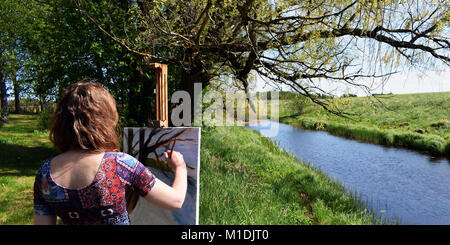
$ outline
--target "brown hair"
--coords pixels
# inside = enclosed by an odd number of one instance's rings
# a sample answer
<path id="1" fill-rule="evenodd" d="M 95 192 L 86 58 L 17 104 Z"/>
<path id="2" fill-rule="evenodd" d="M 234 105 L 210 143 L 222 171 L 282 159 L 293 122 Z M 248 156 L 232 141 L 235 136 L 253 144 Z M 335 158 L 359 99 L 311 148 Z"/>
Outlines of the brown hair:
<path id="1" fill-rule="evenodd" d="M 115 131 L 115 127 L 118 121 L 118 115 L 115 101 L 111 94 L 98 83 L 86 82 L 78 82 L 69 86 L 63 94 L 57 106 L 53 120 L 50 135 L 50 139 L 56 147 L 63 152 L 73 149 L 80 149 L 87 150 L 91 152 L 118 151 L 119 145 L 118 137 Z"/>

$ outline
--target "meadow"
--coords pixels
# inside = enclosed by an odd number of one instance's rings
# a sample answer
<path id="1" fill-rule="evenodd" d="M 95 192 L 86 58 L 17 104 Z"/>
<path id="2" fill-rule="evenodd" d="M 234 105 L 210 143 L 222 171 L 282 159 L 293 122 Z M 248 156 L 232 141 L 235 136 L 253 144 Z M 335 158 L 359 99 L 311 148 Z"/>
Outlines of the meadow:
<path id="1" fill-rule="evenodd" d="M 321 107 L 303 98 L 280 99 L 280 122 L 286 123 L 308 129 L 319 130 L 325 130 L 335 135 L 377 144 L 411 149 L 427 153 L 436 156 L 445 156 L 450 157 L 450 92 L 409 94 L 395 95 L 379 95 L 375 97 L 353 97 L 335 98 L 330 101 L 331 108 L 338 109 L 349 114 L 346 118 L 328 113 Z"/>
<path id="2" fill-rule="evenodd" d="M 278 148 L 276 144 L 252 130 L 242 127 L 202 128 L 200 194 L 200 224 L 367 224 L 373 224 L 386 222 L 368 210 L 355 194 L 348 193 L 341 184 L 331 180 L 325 175 L 299 160 L 294 156 Z M 53 148 L 48 138 L 48 130 L 38 130 L 37 115 L 10 114 L 10 123 L 4 124 L 0 129 L 0 224 L 32 224 L 33 194 L 33 185 L 36 172 L 44 160 L 57 153 Z"/>

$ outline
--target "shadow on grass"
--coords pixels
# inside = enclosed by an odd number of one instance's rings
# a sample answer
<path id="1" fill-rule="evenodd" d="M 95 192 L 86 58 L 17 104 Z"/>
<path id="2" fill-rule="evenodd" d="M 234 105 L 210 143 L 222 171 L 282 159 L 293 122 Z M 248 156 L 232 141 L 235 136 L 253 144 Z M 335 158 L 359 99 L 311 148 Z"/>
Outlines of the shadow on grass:
<path id="1" fill-rule="evenodd" d="M 58 154 L 57 150 L 52 148 L 39 146 L 37 147 L 29 147 L 21 145 L 7 144 L 3 142 L 0 142 L 0 176 L 34 176 L 37 172 L 37 171 L 46 159 L 57 154 Z"/>

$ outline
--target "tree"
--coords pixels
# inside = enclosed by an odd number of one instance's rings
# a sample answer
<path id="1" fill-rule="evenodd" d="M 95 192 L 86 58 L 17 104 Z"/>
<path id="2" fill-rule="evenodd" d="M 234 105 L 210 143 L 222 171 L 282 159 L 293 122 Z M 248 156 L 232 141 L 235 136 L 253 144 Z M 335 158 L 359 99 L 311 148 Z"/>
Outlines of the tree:
<path id="1" fill-rule="evenodd" d="M 11 37 L 13 32 L 15 19 L 14 11 L 12 10 L 14 6 L 10 1 L 6 1 L 0 5 L 0 16 L 2 21 L 0 25 L 0 91 L 1 111 L 1 115 L 0 122 L 8 122 L 8 114 L 7 91 L 6 80 L 10 72 L 9 64 L 11 59 L 11 52 L 12 48 L 15 44 L 15 39 Z"/>
<path id="2" fill-rule="evenodd" d="M 28 86 L 24 85 L 31 82 L 27 75 L 27 69 L 29 69 L 30 63 L 27 46 L 27 42 L 31 39 L 33 32 L 32 26 L 36 24 L 35 17 L 36 6 L 33 2 L 20 0 L 16 1 L 4 0 L 0 6 L 0 13 L 2 21 L 0 25 L 0 48 L 1 52 L 0 61 L 0 79 L 2 110 L 2 121 L 6 122 L 8 119 L 8 107 L 7 103 L 8 91 L 7 81 L 10 80 L 10 84 L 13 88 L 13 92 L 15 103 L 15 111 L 20 113 L 20 95 L 22 91 L 27 90 Z"/>
<path id="3" fill-rule="evenodd" d="M 2 73 L 4 72 L 0 70 L 0 89 L 1 107 L 1 116 L 0 121 L 3 122 L 8 122 L 8 111 L 7 94 L 6 81 L 5 83 L 6 78 L 6 74 Z"/>
<path id="4" fill-rule="evenodd" d="M 193 82 L 201 82 L 205 87 L 215 76 L 229 75 L 240 81 L 242 89 L 248 92 L 248 78 L 251 73 L 258 74 L 272 83 L 286 85 L 333 113 L 341 115 L 345 113 L 331 106 L 328 101 L 315 95 L 319 93 L 329 94 L 317 83 L 321 79 L 341 82 L 366 89 L 370 93 L 371 89 L 365 82 L 369 79 L 374 79 L 390 75 L 403 66 L 448 66 L 450 62 L 449 54 L 450 44 L 448 35 L 450 14 L 448 1 L 443 0 L 431 1 L 397 0 L 381 1 L 373 0 L 351 1 L 312 0 L 306 1 L 280 0 L 276 1 L 254 0 L 237 1 L 207 0 L 181 1 L 177 0 L 129 1 L 126 8 L 116 8 L 117 2 L 105 1 L 91 2 L 76 0 L 76 10 L 102 32 L 102 38 L 109 38 L 137 57 L 144 57 L 152 62 L 165 62 L 181 70 L 181 88 L 190 92 L 194 97 Z M 112 10 L 128 16 L 130 22 L 124 23 L 107 17 Z M 94 9 L 101 5 L 106 10 L 101 13 Z"/>

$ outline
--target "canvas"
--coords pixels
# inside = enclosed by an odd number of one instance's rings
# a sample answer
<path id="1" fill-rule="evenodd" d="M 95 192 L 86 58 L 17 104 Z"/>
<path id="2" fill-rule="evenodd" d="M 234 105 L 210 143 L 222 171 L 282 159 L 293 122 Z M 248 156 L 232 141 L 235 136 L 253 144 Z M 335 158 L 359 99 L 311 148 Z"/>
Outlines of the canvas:
<path id="1" fill-rule="evenodd" d="M 181 153 L 186 163 L 187 168 L 188 182 L 186 197 L 181 209 L 177 210 L 166 210 L 152 205 L 143 198 L 136 195 L 135 205 L 131 205 L 129 212 L 131 224 L 140 225 L 177 225 L 189 225 L 198 224 L 199 188 L 200 144 L 200 128 L 194 127 L 152 128 L 140 128 L 124 127 L 123 151 L 133 156 L 146 165 L 149 169 L 158 179 L 171 186 L 174 179 L 174 175 L 173 171 L 166 163 L 162 153 L 167 150 L 173 150 Z M 133 202 L 133 198 L 127 193 L 128 202 Z"/>

